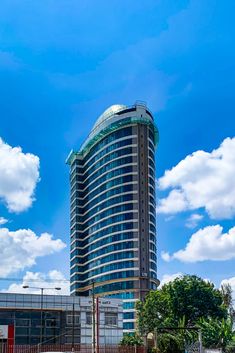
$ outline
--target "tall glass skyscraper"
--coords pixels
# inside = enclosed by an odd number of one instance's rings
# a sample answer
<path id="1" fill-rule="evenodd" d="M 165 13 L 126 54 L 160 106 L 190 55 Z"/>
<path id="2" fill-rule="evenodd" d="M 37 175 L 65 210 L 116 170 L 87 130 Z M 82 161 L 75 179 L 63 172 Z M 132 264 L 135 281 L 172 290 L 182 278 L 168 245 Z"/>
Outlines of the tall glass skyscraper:
<path id="1" fill-rule="evenodd" d="M 71 295 L 87 296 L 91 294 L 92 282 L 95 282 L 95 295 L 120 298 L 124 299 L 124 329 L 130 331 L 134 329 L 135 317 L 135 301 L 144 298 L 149 289 L 156 289 L 159 282 L 157 276 L 156 239 L 155 162 L 155 150 L 158 140 L 158 131 L 151 113 L 145 105 L 140 103 L 130 107 L 122 105 L 113 105 L 98 118 L 90 134 L 79 151 L 71 151 L 66 163 L 70 164 L 71 204 Z"/>

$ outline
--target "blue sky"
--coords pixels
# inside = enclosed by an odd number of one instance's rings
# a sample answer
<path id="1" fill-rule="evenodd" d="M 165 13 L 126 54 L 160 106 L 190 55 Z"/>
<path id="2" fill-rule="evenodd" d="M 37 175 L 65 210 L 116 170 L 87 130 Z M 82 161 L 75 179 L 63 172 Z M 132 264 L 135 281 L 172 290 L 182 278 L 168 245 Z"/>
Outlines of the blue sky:
<path id="1" fill-rule="evenodd" d="M 137 100 L 145 100 L 154 114 L 160 133 L 160 141 L 157 153 L 157 176 L 165 183 L 164 172 L 171 169 L 193 152 L 200 150 L 210 153 L 199 160 L 200 172 L 192 166 L 197 157 L 193 158 L 186 181 L 182 176 L 177 185 L 171 180 L 166 188 L 162 186 L 158 193 L 159 200 L 167 198 L 171 190 L 176 189 L 184 199 L 185 203 L 177 213 L 165 208 L 158 216 L 158 262 L 160 279 L 176 273 L 194 273 L 214 281 L 218 286 L 223 279 L 233 278 L 235 288 L 235 259 L 234 232 L 227 234 L 234 226 L 235 183 L 231 177 L 235 171 L 234 151 L 234 141 L 230 139 L 218 157 L 211 156 L 212 150 L 217 150 L 225 139 L 235 137 L 234 85 L 235 81 L 234 66 L 235 59 L 233 15 L 234 1 L 198 0 L 105 1 L 49 0 L 42 1 L 2 0 L 0 15 L 0 136 L 2 140 L 3 159 L 2 166 L 14 171 L 9 179 L 7 173 L 0 182 L 0 193 L 1 197 L 0 216 L 9 221 L 2 220 L 2 250 L 14 242 L 15 253 L 1 258 L 2 276 L 22 278 L 28 270 L 33 273 L 27 276 L 50 277 L 52 269 L 63 273 L 58 276 L 69 278 L 69 171 L 65 163 L 66 156 L 72 148 L 78 148 L 89 132 L 98 116 L 109 106 L 116 103 L 131 105 Z M 191 262 L 174 257 L 174 253 L 185 248 L 191 238 L 200 228 L 202 232 L 196 238 L 214 240 L 219 244 L 217 251 L 221 254 L 231 247 L 230 259 L 220 258 L 202 242 L 201 247 L 207 249 L 208 258 L 199 260 L 193 244 L 189 251 L 194 252 Z M 194 183 L 200 199 L 195 207 L 195 200 L 186 200 L 185 184 Z M 30 252 L 32 257 L 29 263 L 23 261 L 29 252 L 27 237 L 37 244 Z M 26 241 L 21 258 L 16 258 L 21 251 L 13 238 L 19 236 L 22 244 Z M 18 268 L 3 270 L 9 258 L 18 263 Z M 43 242 L 42 233 L 52 234 L 54 238 L 47 238 L 48 246 L 37 246 Z M 17 187 L 29 192 L 24 203 Z M 216 216 L 208 210 L 216 199 L 217 203 Z M 206 162 L 217 158 L 218 165 L 211 169 Z M 0 288 L 6 288 L 12 283 L 1 281 Z M 35 186 L 34 201 L 28 196 Z M 17 205 L 8 201 L 15 197 L 19 200 Z M 218 183 L 227 186 L 219 193 Z M 19 145 L 23 152 L 11 150 Z M 211 188 L 205 196 L 201 191 L 207 188 Z M 189 221 L 189 217 L 197 219 L 193 225 Z M 14 195 L 9 191 L 11 187 L 16 188 Z M 225 163 L 220 164 L 225 151 Z M 38 160 L 26 154 L 38 155 Z M 171 174 L 173 180 L 176 170 L 172 169 Z M 230 213 L 222 208 L 230 206 Z M 187 165 L 182 167 L 182 174 L 187 169 Z M 221 199 L 221 212 L 217 209 Z M 24 229 L 23 234 L 16 233 L 20 229 Z M 204 179 L 206 184 L 199 183 Z M 197 178 L 190 181 L 191 176 Z"/>

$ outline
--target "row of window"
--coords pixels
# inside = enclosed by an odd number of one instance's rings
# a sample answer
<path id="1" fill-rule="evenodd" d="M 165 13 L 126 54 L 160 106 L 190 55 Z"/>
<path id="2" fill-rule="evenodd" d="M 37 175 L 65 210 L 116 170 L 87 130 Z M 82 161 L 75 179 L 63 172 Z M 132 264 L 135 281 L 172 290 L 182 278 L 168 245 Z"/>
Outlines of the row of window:
<path id="1" fill-rule="evenodd" d="M 135 288 L 134 287 L 134 281 L 125 281 L 123 282 L 119 282 L 111 283 L 99 286 L 95 286 L 94 291 L 95 294 L 103 293 L 108 292 L 113 292 L 121 290 L 126 290 Z M 77 284 L 75 284 L 71 286 L 71 292 L 73 292 L 76 290 L 77 286 Z M 90 292 L 88 291 L 83 293 L 85 296 L 90 294 Z"/>
<path id="2" fill-rule="evenodd" d="M 84 247 L 89 244 L 95 241 L 105 237 L 105 236 L 115 234 L 119 232 L 123 232 L 124 231 L 137 229 L 138 225 L 138 223 L 136 222 L 123 222 L 106 228 L 95 234 L 91 236 L 89 236 L 85 239 L 79 239 L 79 234 L 75 234 L 78 236 L 74 237 L 71 237 L 71 243 L 72 245 L 75 239 L 76 239 L 78 243 L 77 243 L 79 247 Z"/>
<path id="3" fill-rule="evenodd" d="M 104 275 L 103 275 L 95 279 L 95 281 L 96 283 L 108 281 L 119 279 L 128 278 L 129 278 L 139 275 L 132 270 L 126 270 L 128 271 L 116 272 L 111 273 Z M 76 286 L 77 290 L 79 288 L 85 287 L 93 283 L 93 279 L 88 279 L 88 280 L 82 283 L 76 282 Z"/>
<path id="4" fill-rule="evenodd" d="M 133 184 L 128 184 L 130 185 L 120 185 L 115 188 L 102 193 L 103 194 L 99 195 L 86 203 L 85 204 L 84 200 L 79 202 L 79 208 L 77 205 L 76 210 L 75 210 L 71 213 L 71 217 L 75 214 L 84 214 L 88 211 L 90 210 L 96 205 L 102 201 L 114 195 L 120 194 L 124 192 L 133 190 Z M 118 174 L 114 176 L 120 175 L 131 174 L 132 172 L 132 166 L 126 166 L 116 170 L 121 174 Z M 73 208 L 71 204 L 71 209 Z M 107 178 L 110 179 L 112 178 Z"/>
<path id="5" fill-rule="evenodd" d="M 124 293 L 120 293 L 112 294 L 108 295 L 107 298 L 113 298 L 128 299 L 134 299 L 135 297 L 135 293 L 133 292 L 122 292 Z"/>
<path id="6" fill-rule="evenodd" d="M 134 152 L 134 147 L 137 147 L 132 143 L 134 142 L 130 139 L 131 140 L 125 140 L 120 142 L 116 144 L 118 146 L 110 152 L 106 153 L 102 158 L 98 160 L 94 163 L 87 169 L 85 169 L 85 171 L 82 179 L 80 179 L 84 181 L 84 186 L 88 185 L 90 176 L 103 165 L 110 161 L 122 156 L 130 154 Z M 110 147 L 114 146 L 115 145 L 111 145 Z"/>
<path id="7" fill-rule="evenodd" d="M 126 138 L 118 141 L 116 141 L 105 148 L 102 149 L 102 150 L 92 157 L 91 157 L 89 161 L 84 163 L 84 170 L 86 170 L 91 166 L 97 161 L 104 156 L 112 151 L 125 146 L 131 145 L 137 143 L 137 142 L 136 138 Z"/>
<path id="8" fill-rule="evenodd" d="M 116 251 L 125 250 L 129 250 L 134 248 L 137 246 L 137 242 L 131 241 L 125 241 L 125 242 L 114 244 L 109 245 L 105 247 L 91 253 L 89 253 L 85 256 L 81 258 L 82 257 L 78 257 L 77 260 L 78 263 L 81 264 L 85 263 L 99 256 Z M 71 258 L 76 257 L 80 255 L 80 253 L 78 249 L 75 249 L 71 254 Z"/>
<path id="9" fill-rule="evenodd" d="M 111 163 L 121 157 L 130 155 L 135 152 L 134 151 L 132 147 L 127 147 L 113 152 L 103 158 L 93 166 L 90 169 L 87 173 L 87 177 L 85 174 L 83 183 L 85 191 L 90 191 L 93 187 L 94 183 L 94 179 L 95 180 L 106 171 L 112 169 Z M 92 186 L 89 184 L 93 184 Z"/>
<path id="10" fill-rule="evenodd" d="M 108 265 L 103 266 L 89 272 L 81 274 L 73 274 L 71 277 L 71 282 L 78 281 L 83 281 L 87 279 L 88 278 L 107 272 L 118 270 L 126 268 L 132 268 L 136 266 L 137 264 L 133 261 L 121 261 L 123 262 L 112 263 Z"/>
<path id="11" fill-rule="evenodd" d="M 107 219 L 91 227 L 87 230 L 83 232 L 82 233 L 82 228 L 84 228 L 80 225 L 76 225 L 76 227 L 70 231 L 72 231 L 72 232 L 76 230 L 81 231 L 84 238 L 88 235 L 92 235 L 92 233 L 95 233 L 103 228 L 104 228 L 109 225 L 121 222 L 133 220 L 138 217 L 133 215 L 135 211 L 133 210 L 132 212 L 128 212 L 110 217 Z"/>
<path id="12" fill-rule="evenodd" d="M 73 163 L 71 167 L 71 177 L 72 179 L 74 173 L 78 172 L 79 173 L 83 173 L 83 167 L 84 163 L 85 163 L 100 150 L 108 144 L 119 139 L 123 137 L 127 137 L 131 135 L 132 135 L 132 127 L 127 127 L 123 129 L 123 128 L 116 131 L 103 138 L 100 142 L 93 146 L 88 153 L 82 160 L 78 159 L 76 159 Z M 77 170 L 80 169 L 79 171 Z"/>
<path id="13" fill-rule="evenodd" d="M 74 161 L 71 167 L 71 172 L 70 176 L 72 181 L 74 174 L 76 173 L 83 173 L 83 167 L 82 167 L 87 161 L 98 153 L 99 153 L 99 150 L 106 146 L 108 144 L 121 138 L 130 136 L 133 132 L 133 130 L 132 126 L 128 126 L 130 127 L 121 128 L 111 133 L 107 136 L 105 137 L 90 149 L 90 150 L 83 160 L 78 159 Z M 153 152 L 155 151 L 155 147 L 153 142 L 154 140 L 154 135 L 150 127 L 149 130 L 149 147 Z"/>
<path id="14" fill-rule="evenodd" d="M 131 126 L 123 128 L 122 128 L 118 130 L 111 133 L 105 137 L 98 143 L 92 147 L 87 155 L 85 156 L 84 161 L 85 162 L 98 151 L 103 147 L 112 142 L 113 141 L 117 140 L 117 139 L 131 135 L 133 130 Z"/>
<path id="15" fill-rule="evenodd" d="M 109 262 L 121 260 L 126 259 L 130 259 L 135 257 L 135 252 L 133 251 L 126 251 L 125 249 L 125 251 L 117 253 L 107 255 L 103 257 L 102 258 L 102 259 L 95 260 L 88 264 L 84 266 L 78 265 L 77 262 L 78 264 L 76 257 L 75 259 L 71 261 L 71 266 L 75 265 L 71 270 L 71 275 L 76 272 L 82 272 L 88 270 L 92 268 Z"/>
<path id="16" fill-rule="evenodd" d="M 117 326 L 118 324 L 118 313 L 112 312 L 105 312 L 104 315 L 104 322 L 105 326 Z M 81 324 L 80 320 L 80 316 L 79 314 L 77 315 L 67 314 L 66 319 L 67 326 L 68 325 L 74 325 L 76 326 Z M 86 312 L 86 325 L 91 325 L 92 323 L 92 313 L 90 312 Z"/>
<path id="17" fill-rule="evenodd" d="M 81 215 L 74 218 L 75 221 L 78 222 L 82 220 L 89 219 L 90 217 L 94 217 L 94 215 L 103 210 L 108 208 L 113 205 L 118 204 L 125 202 L 132 201 L 133 199 L 133 193 L 125 193 L 125 194 L 113 197 L 105 200 L 91 210 L 87 212 L 85 216 L 81 216 Z"/>
<path id="18" fill-rule="evenodd" d="M 98 228 L 96 227 L 100 224 L 99 222 L 115 214 L 127 211 L 130 211 L 134 209 L 134 201 L 132 200 L 128 202 L 130 203 L 125 203 L 121 205 L 113 206 L 102 212 L 97 214 L 97 215 L 90 218 L 89 220 L 82 224 L 80 223 L 79 225 L 77 222 L 75 226 L 77 231 L 78 230 L 84 229 L 85 232 L 87 229 L 88 228 L 93 229 L 95 226 L 96 228 L 95 229 L 100 229 Z M 94 227 L 90 227 L 93 225 L 94 225 Z"/>
<path id="19" fill-rule="evenodd" d="M 86 205 L 86 203 L 94 198 L 95 196 L 100 194 L 101 192 L 111 188 L 115 186 L 133 181 L 134 177 L 133 174 L 125 175 L 124 175 L 120 177 L 116 177 L 117 176 L 118 176 L 120 171 L 116 170 L 110 173 L 108 173 L 105 177 L 103 181 L 104 181 L 104 183 L 100 185 L 100 184 L 101 183 L 97 182 L 98 187 L 90 193 L 87 195 L 80 191 L 76 191 L 71 198 L 71 209 L 76 205 Z M 76 198 L 78 198 L 82 199 L 77 202 L 73 204 L 73 203 Z M 114 177 L 111 178 L 110 175 L 117 173 L 114 180 Z M 86 196 L 85 198 L 83 197 Z"/>
<path id="20" fill-rule="evenodd" d="M 111 235 L 95 242 L 84 249 L 79 249 L 80 256 L 81 255 L 85 255 L 85 254 L 94 250 L 102 246 L 112 243 L 124 240 L 132 239 L 138 237 L 136 236 L 138 235 L 133 232 L 126 232 L 124 233 L 120 233 Z M 71 247 L 72 249 L 70 250 L 72 250 L 76 247 L 80 247 L 81 242 L 79 241 L 75 241 Z"/>

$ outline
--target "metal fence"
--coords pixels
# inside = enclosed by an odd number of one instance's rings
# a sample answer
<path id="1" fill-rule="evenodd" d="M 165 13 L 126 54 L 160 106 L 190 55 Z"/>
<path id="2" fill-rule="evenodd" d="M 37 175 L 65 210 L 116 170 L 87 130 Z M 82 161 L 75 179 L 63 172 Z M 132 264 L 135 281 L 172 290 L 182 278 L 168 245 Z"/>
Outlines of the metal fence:
<path id="1" fill-rule="evenodd" d="M 12 346 L 5 343 L 0 345 L 0 353 L 28 353 L 55 352 L 59 352 L 72 353 L 70 352 L 79 353 L 93 353 L 92 345 L 82 344 L 72 346 L 68 344 L 64 345 L 44 345 L 40 346 L 36 345 L 16 345 Z M 96 353 L 147 353 L 147 349 L 145 347 L 133 346 L 108 345 L 100 345 L 96 347 Z"/>

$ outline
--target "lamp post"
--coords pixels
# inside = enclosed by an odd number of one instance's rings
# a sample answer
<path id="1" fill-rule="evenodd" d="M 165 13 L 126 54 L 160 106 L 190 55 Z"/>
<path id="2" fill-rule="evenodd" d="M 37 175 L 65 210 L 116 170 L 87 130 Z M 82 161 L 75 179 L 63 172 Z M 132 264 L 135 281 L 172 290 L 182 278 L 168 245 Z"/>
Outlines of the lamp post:
<path id="1" fill-rule="evenodd" d="M 54 288 L 48 287 L 36 287 L 25 285 L 23 285 L 23 288 L 26 289 L 39 289 L 41 291 L 40 298 L 40 339 L 39 343 L 38 348 L 42 345 L 43 339 L 43 300 L 44 290 L 51 290 L 49 289 L 56 290 L 61 290 L 61 288 L 59 287 L 52 287 Z"/>

